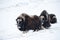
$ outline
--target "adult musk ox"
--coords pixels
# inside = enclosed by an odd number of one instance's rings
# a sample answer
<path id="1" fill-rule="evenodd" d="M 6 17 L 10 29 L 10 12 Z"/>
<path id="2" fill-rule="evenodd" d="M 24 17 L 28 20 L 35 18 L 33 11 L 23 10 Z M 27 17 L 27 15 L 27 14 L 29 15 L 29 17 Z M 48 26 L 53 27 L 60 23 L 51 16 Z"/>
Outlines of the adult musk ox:
<path id="1" fill-rule="evenodd" d="M 34 15 L 35 16 L 30 16 L 24 13 L 22 13 L 18 18 L 17 16 L 16 23 L 17 21 L 17 26 L 20 31 L 25 31 L 34 30 L 34 31 L 42 29 L 40 28 L 41 26 L 41 21 L 38 16 Z"/>
<path id="2" fill-rule="evenodd" d="M 48 29 L 51 25 L 52 24 L 56 23 L 57 21 L 56 15 L 54 14 L 47 14 L 49 13 L 45 10 L 44 9 L 39 17 L 41 20 L 41 26 L 44 28 Z"/>

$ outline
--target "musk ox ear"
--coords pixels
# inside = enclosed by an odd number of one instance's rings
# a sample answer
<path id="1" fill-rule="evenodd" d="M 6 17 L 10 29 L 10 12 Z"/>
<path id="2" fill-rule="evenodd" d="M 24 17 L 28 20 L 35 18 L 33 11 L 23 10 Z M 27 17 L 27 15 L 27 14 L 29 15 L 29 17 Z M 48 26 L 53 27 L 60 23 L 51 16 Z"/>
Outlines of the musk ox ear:
<path id="1" fill-rule="evenodd" d="M 49 14 L 50 16 L 50 23 L 55 24 L 53 23 L 57 23 L 57 19 L 55 14 Z"/>

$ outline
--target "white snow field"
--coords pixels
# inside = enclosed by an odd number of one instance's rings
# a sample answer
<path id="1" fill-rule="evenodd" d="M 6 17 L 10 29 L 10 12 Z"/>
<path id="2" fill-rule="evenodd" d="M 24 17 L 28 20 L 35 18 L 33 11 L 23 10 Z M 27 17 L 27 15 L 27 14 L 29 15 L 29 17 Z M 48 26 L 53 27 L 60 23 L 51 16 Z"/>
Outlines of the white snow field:
<path id="1" fill-rule="evenodd" d="M 60 40 L 60 0 L 0 0 L 0 40 Z M 43 10 L 47 10 L 47 11 L 50 15 L 51 13 L 56 14 L 57 20 L 58 22 L 56 24 L 52 24 L 50 28 L 51 29 L 47 29 L 41 30 L 37 32 L 33 32 L 32 30 L 24 34 L 20 31 L 17 29 L 16 20 L 17 17 L 22 13 L 26 13 L 30 15 L 38 15 L 38 17 Z"/>

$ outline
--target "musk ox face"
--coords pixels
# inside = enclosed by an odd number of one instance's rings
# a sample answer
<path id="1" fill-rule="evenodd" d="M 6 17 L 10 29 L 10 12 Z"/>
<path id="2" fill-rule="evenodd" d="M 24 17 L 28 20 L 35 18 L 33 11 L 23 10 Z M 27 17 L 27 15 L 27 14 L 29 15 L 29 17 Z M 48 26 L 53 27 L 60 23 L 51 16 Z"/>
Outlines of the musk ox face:
<path id="1" fill-rule="evenodd" d="M 16 20 L 18 29 L 22 31 L 25 31 L 24 28 L 25 19 L 23 15 L 22 14 L 18 17 L 17 18 Z"/>
<path id="2" fill-rule="evenodd" d="M 50 18 L 50 23 L 54 24 L 55 23 L 57 22 L 57 19 L 55 14 L 49 14 Z"/>

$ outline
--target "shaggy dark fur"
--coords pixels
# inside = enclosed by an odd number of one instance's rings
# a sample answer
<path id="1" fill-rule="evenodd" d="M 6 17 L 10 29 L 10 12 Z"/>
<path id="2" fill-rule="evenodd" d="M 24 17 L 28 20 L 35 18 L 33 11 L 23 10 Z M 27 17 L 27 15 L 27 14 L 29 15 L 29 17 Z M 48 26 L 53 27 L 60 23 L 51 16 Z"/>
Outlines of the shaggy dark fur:
<path id="1" fill-rule="evenodd" d="M 50 23 L 49 19 L 50 21 L 49 16 L 46 10 L 43 10 L 40 16 L 39 17 L 41 20 L 42 25 L 40 25 L 47 29 L 51 26 Z"/>
<path id="2" fill-rule="evenodd" d="M 23 21 L 17 21 L 17 25 L 21 28 L 18 28 L 19 30 L 24 31 L 32 30 L 37 31 L 35 30 L 40 30 L 41 24 L 41 22 L 38 16 L 34 15 L 35 16 L 31 17 L 26 14 L 22 14 L 21 13 L 22 17 L 20 15 L 16 20 L 20 19 L 19 20 L 21 19 Z M 24 18 L 22 18 L 23 16 Z M 25 20 L 23 19 L 25 18 Z M 18 24 L 18 22 L 19 22 L 19 23 Z"/>
<path id="3" fill-rule="evenodd" d="M 57 23 L 57 19 L 55 14 L 49 14 L 50 18 L 50 23 L 52 24 Z"/>
<path id="4" fill-rule="evenodd" d="M 35 16 L 37 15 L 32 16 L 26 15 L 28 14 L 23 13 L 19 16 L 18 16 L 16 20 L 18 29 L 21 31 L 27 31 L 32 30 L 36 31 L 37 29 L 37 31 L 44 28 L 48 29 L 51 25 L 52 24 L 57 23 L 57 19 L 55 14 L 48 14 L 46 10 L 43 10 L 40 16 Z"/>
<path id="5" fill-rule="evenodd" d="M 16 20 L 18 29 L 22 31 L 25 31 L 25 26 L 24 28 L 25 24 L 24 26 L 25 22 L 24 19 L 22 17 L 18 17 Z M 23 21 L 20 21 L 21 20 Z"/>

